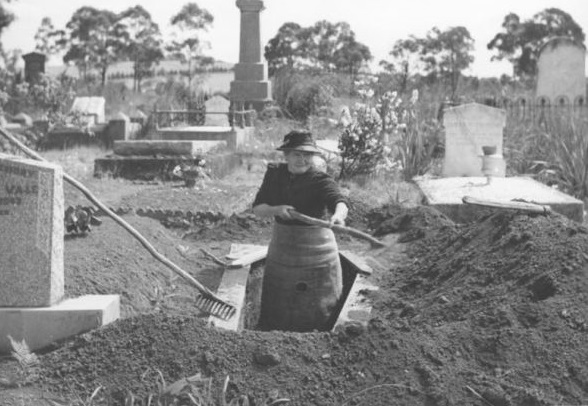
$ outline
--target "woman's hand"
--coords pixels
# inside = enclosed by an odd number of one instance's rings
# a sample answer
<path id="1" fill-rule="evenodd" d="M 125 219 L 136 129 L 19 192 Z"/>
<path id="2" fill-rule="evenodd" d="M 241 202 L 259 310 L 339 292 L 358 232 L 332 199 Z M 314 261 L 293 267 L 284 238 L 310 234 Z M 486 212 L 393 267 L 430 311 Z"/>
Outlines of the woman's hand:
<path id="1" fill-rule="evenodd" d="M 344 226 L 345 224 L 345 220 L 347 217 L 348 213 L 348 209 L 346 204 L 342 202 L 339 202 L 336 207 L 335 212 L 331 217 L 330 220 L 331 225 L 339 225 Z"/>
<path id="2" fill-rule="evenodd" d="M 260 217 L 272 217 L 277 216 L 283 219 L 288 220 L 293 219 L 290 215 L 289 210 L 295 210 L 294 206 L 286 205 L 282 205 L 272 206 L 265 204 L 260 204 L 252 208 L 254 213 L 254 214 Z"/>
<path id="3" fill-rule="evenodd" d="M 274 214 L 274 215 L 279 217 L 282 219 L 287 220 L 291 220 L 292 218 L 289 211 L 291 210 L 295 210 L 296 209 L 292 206 L 288 205 L 281 205 L 277 206 L 273 206 Z"/>

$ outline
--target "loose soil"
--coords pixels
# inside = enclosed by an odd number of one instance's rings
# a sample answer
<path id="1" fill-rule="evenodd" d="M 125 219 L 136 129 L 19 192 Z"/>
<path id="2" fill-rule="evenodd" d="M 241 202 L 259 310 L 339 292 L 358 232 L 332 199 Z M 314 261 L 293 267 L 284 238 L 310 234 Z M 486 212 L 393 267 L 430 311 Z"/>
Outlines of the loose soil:
<path id="1" fill-rule="evenodd" d="M 131 392 L 138 400 L 157 393 L 161 376 L 168 383 L 199 373 L 212 379 L 212 393 L 218 400 L 226 377 L 231 378 L 227 391 L 228 400 L 246 395 L 252 405 L 261 405 L 277 393 L 294 405 L 418 405 L 535 406 L 588 404 L 588 228 L 558 215 L 532 216 L 511 212 L 493 212 L 468 225 L 457 225 L 429 207 L 407 207 L 391 204 L 378 208 L 353 198 L 353 224 L 378 235 L 388 244 L 384 249 L 370 249 L 369 245 L 346 236 L 338 236 L 340 246 L 365 256 L 376 269 L 372 278 L 381 290 L 364 294 L 375 306 L 368 326 L 349 325 L 334 332 L 295 333 L 246 331 L 238 333 L 215 329 L 193 305 L 194 291 L 152 259 L 125 231 L 106 218 L 85 237 L 65 238 L 66 288 L 69 297 L 87 293 L 120 293 L 124 318 L 108 326 L 58 344 L 42 353 L 39 372 L 25 387 L 0 390 L 0 405 L 43 404 L 43 396 L 55 399 L 85 399 L 101 386 L 93 404 L 122 404 Z M 202 247 L 220 257 L 228 253 L 231 243 L 268 243 L 271 225 L 245 211 L 216 223 L 194 223 L 184 227 L 133 214 L 123 215 L 160 250 L 213 290 L 218 285 L 222 269 L 201 251 Z M 174 185 L 146 185 L 146 190 L 110 199 L 111 203 L 188 210 L 184 207 L 173 207 L 171 196 L 197 192 L 200 200 L 187 196 L 183 202 L 199 212 L 212 192 L 173 190 Z M 250 201 L 252 191 L 227 188 L 223 203 L 230 205 Z M 17 364 L 6 357 L 0 361 L 0 378 L 17 373 Z"/>

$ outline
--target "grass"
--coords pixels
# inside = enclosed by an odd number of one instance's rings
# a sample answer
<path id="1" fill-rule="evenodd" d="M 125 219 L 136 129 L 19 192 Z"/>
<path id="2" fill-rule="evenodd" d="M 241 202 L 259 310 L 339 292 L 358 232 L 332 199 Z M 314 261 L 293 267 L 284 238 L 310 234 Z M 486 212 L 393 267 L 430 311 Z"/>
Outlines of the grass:
<path id="1" fill-rule="evenodd" d="M 574 115 L 564 111 L 555 110 L 542 120 L 519 118 L 512 116 L 508 117 L 505 133 L 505 155 L 510 173 L 514 175 L 521 174 L 529 174 L 542 182 L 555 187 L 582 200 L 588 199 L 588 115 Z"/>
<path id="2" fill-rule="evenodd" d="M 46 160 L 60 165 L 66 173 L 78 180 L 86 180 L 93 177 L 94 165 L 94 160 L 105 155 L 107 151 L 97 146 L 79 146 L 75 148 L 63 150 L 53 150 L 45 151 L 41 154 Z"/>

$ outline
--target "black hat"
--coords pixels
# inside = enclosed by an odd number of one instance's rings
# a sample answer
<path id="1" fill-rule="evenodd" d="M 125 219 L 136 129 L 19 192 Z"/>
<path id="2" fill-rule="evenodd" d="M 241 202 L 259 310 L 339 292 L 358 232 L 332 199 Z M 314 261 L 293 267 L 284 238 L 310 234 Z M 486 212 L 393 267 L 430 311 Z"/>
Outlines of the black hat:
<path id="1" fill-rule="evenodd" d="M 283 144 L 276 150 L 284 151 L 295 150 L 313 153 L 316 154 L 321 154 L 321 151 L 317 147 L 314 141 L 310 132 L 304 131 L 296 131 L 294 130 L 284 136 Z"/>

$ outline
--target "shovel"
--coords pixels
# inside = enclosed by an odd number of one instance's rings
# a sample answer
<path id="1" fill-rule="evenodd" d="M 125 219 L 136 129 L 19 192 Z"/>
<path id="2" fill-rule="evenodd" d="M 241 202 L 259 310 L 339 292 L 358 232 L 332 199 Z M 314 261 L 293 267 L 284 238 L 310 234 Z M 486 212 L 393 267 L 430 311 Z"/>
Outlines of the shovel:
<path id="1" fill-rule="evenodd" d="M 88 199 L 102 210 L 110 217 L 132 235 L 154 258 L 185 279 L 200 292 L 200 296 L 195 299 L 195 305 L 200 309 L 216 317 L 227 320 L 234 316 L 236 312 L 236 308 L 222 300 L 199 282 L 187 272 L 157 251 L 140 233 L 124 220 L 112 211 L 101 202 L 82 184 L 64 172 L 63 179 L 82 192 Z M 35 160 L 47 162 L 45 159 L 19 141 L 11 134 L 0 127 L 0 133 L 27 155 Z"/>
<path id="2" fill-rule="evenodd" d="M 381 248 L 386 246 L 386 244 L 368 234 L 356 229 L 349 227 L 336 224 L 331 224 L 330 222 L 305 215 L 293 210 L 288 210 L 292 218 L 306 223 L 312 225 L 318 226 L 326 228 L 330 228 L 335 231 L 348 234 L 365 240 L 369 242 L 373 248 Z"/>

